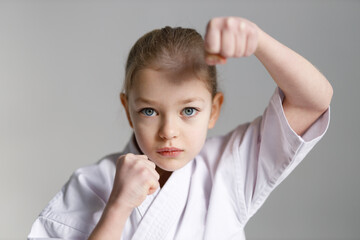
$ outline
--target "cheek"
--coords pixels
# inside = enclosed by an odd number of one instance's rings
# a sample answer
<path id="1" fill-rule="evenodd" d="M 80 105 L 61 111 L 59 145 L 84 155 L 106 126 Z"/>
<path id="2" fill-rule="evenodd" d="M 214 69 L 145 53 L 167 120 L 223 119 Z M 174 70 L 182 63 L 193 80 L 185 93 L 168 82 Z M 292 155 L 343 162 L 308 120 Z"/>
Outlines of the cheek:
<path id="1" fill-rule="evenodd" d="M 140 114 L 133 112 L 129 115 L 131 115 L 132 122 L 134 127 L 134 131 L 138 133 L 139 134 L 149 134 L 150 132 L 155 130 L 158 123 L 157 122 L 155 118 L 153 119 L 144 119 L 144 117 L 140 116 Z"/>
<path id="2" fill-rule="evenodd" d="M 204 135 L 206 135 L 207 131 L 207 127 L 204 125 L 206 125 L 205 122 L 204 123 L 198 124 L 197 124 L 193 126 L 187 130 L 187 135 L 192 137 L 198 138 Z"/>
<path id="3" fill-rule="evenodd" d="M 131 114 L 133 124 L 133 128 L 135 136 L 140 147 L 143 152 L 146 152 L 147 150 L 151 145 L 153 141 L 156 129 L 157 129 L 157 123 L 156 121 L 152 121 L 148 119 L 146 121 L 136 114 Z"/>
<path id="4" fill-rule="evenodd" d="M 139 143 L 140 144 L 144 146 L 148 145 L 153 141 L 155 134 L 156 129 L 155 125 L 145 124 L 141 124 L 137 123 L 139 124 L 134 124 L 134 131 L 136 138 Z"/>
<path id="5" fill-rule="evenodd" d="M 202 148 L 206 138 L 208 129 L 207 127 L 208 123 L 207 119 L 203 119 L 196 124 L 192 126 L 186 132 L 186 139 L 188 139 L 188 142 L 197 148 Z"/>
<path id="6" fill-rule="evenodd" d="M 149 131 L 138 129 L 134 128 L 134 132 L 137 143 L 139 147 L 143 154 L 148 155 L 151 151 L 153 142 L 152 140 L 153 138 L 151 134 L 149 134 Z"/>

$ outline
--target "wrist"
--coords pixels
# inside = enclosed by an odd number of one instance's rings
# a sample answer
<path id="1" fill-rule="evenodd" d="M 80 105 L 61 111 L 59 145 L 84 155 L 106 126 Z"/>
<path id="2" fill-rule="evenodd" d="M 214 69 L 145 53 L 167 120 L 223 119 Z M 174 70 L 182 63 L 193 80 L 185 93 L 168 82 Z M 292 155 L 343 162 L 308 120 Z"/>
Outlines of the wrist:
<path id="1" fill-rule="evenodd" d="M 264 47 L 265 44 L 263 43 L 267 40 L 265 39 L 267 34 L 261 29 L 258 27 L 257 35 L 258 41 L 256 49 L 254 53 L 254 54 L 258 59 L 259 57 L 260 56 L 262 51 L 263 51 Z"/>
<path id="2" fill-rule="evenodd" d="M 130 216 L 131 212 L 133 211 L 134 207 L 119 199 L 113 200 L 110 198 L 104 210 L 104 214 L 110 214 L 111 212 L 111 215 L 128 216 L 126 217 Z"/>
<path id="3" fill-rule="evenodd" d="M 108 201 L 108 202 L 104 210 L 100 219 L 92 233 L 88 239 L 94 240 L 99 239 L 120 239 L 126 222 L 130 215 L 133 209 L 123 204 L 119 204 L 118 202 Z"/>

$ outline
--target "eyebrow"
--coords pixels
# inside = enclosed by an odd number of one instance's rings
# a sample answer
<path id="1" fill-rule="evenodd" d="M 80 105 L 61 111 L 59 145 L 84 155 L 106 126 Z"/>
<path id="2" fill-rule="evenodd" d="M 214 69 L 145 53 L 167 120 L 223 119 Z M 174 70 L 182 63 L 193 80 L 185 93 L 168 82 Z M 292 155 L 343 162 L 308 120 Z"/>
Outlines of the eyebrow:
<path id="1" fill-rule="evenodd" d="M 205 100 L 199 97 L 193 97 L 195 98 L 191 98 L 179 101 L 178 103 L 183 104 L 185 104 L 198 101 L 205 102 Z M 139 97 L 140 98 L 135 99 L 135 102 L 138 103 L 145 103 L 154 105 L 158 103 L 157 102 L 152 100 L 147 99 Z"/>

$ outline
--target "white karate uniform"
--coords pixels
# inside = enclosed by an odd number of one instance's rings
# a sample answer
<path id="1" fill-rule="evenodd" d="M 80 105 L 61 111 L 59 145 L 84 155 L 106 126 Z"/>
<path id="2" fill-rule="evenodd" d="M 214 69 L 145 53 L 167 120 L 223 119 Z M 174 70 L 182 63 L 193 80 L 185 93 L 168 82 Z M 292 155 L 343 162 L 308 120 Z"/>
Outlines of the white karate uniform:
<path id="1" fill-rule="evenodd" d="M 151 240 L 172 239 L 184 240 L 193 239 L 245 239 L 244 228 L 247 222 L 261 206 L 272 191 L 300 162 L 326 132 L 330 120 L 329 109 L 314 123 L 302 137 L 298 136 L 290 127 L 285 117 L 282 106 L 283 93 L 277 88 L 269 103 L 262 117 L 256 118 L 253 122 L 241 125 L 225 136 L 209 138 L 201 151 L 195 158 L 182 168 L 174 172 L 163 187 L 147 197 L 141 205 L 133 210 L 124 227 L 122 240 L 140 240 L 147 239 Z M 96 164 L 79 169 L 73 174 L 68 182 L 41 213 L 32 226 L 28 239 L 50 238 L 73 239 L 86 239 L 92 231 L 100 218 L 112 189 L 115 172 L 115 162 L 120 155 L 130 153 L 139 154 L 133 138 L 126 147 L 123 152 L 105 157 Z"/>

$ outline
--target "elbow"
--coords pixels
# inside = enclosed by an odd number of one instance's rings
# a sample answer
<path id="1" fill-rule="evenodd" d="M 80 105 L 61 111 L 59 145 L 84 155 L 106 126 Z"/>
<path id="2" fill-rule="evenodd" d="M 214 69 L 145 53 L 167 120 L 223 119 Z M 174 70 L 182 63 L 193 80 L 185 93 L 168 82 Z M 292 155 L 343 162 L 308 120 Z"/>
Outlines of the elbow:
<path id="1" fill-rule="evenodd" d="M 328 87 L 327 92 L 326 96 L 327 94 L 327 105 L 326 109 L 329 107 L 333 96 L 334 92 L 332 85 L 328 82 Z"/>
<path id="2" fill-rule="evenodd" d="M 326 83 L 328 83 L 326 87 L 323 92 L 323 97 L 321 102 L 322 103 L 318 105 L 318 109 L 320 112 L 324 112 L 329 108 L 333 95 L 333 90 L 334 92 L 332 85 L 328 82 Z"/>

